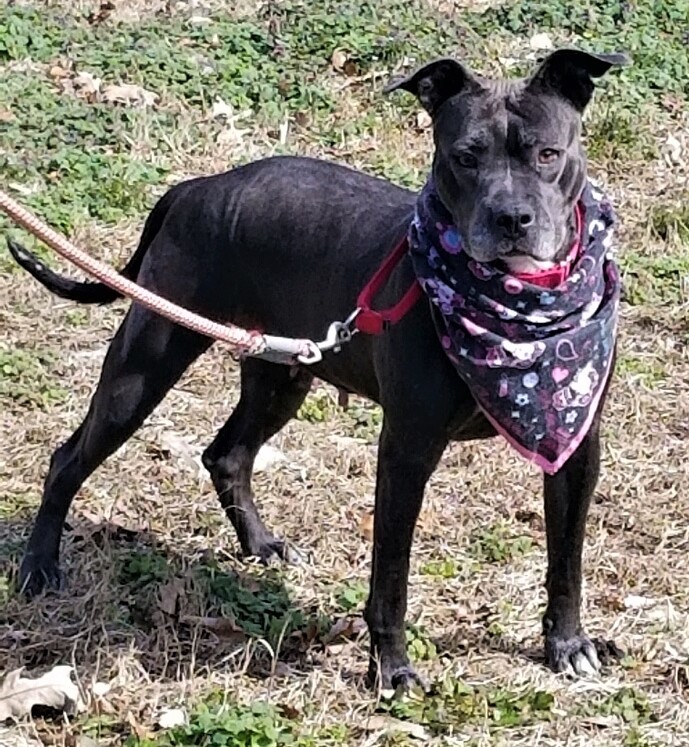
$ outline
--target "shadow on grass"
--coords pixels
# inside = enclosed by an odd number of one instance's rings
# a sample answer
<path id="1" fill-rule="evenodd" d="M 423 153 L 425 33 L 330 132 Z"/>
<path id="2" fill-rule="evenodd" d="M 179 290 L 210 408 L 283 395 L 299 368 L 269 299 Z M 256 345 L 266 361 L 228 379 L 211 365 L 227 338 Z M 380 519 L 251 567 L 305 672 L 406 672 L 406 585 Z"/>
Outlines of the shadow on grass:
<path id="1" fill-rule="evenodd" d="M 82 679 L 106 679 L 115 675 L 119 666 L 134 667 L 145 677 L 176 681 L 208 671 L 242 672 L 256 678 L 270 677 L 280 664 L 304 671 L 312 668 L 333 620 L 315 608 L 305 609 L 294 602 L 279 568 L 268 568 L 184 546 L 174 547 L 146 531 L 135 531 L 107 522 L 94 522 L 77 514 L 65 531 L 63 542 L 63 570 L 66 576 L 66 590 L 27 601 L 15 590 L 17 570 L 35 512 L 24 509 L 10 518 L 0 518 L 0 658 L 8 668 L 44 669 L 58 664 L 75 663 Z"/>

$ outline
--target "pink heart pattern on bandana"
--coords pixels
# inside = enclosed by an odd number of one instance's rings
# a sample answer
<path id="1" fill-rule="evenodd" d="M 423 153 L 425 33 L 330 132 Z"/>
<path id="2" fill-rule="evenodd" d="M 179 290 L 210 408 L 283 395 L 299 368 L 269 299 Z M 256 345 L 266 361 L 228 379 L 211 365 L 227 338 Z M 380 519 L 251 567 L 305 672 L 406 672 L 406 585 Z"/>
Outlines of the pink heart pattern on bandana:
<path id="1" fill-rule="evenodd" d="M 550 474 L 555 474 L 576 450 L 591 426 L 610 372 L 616 338 L 620 293 L 619 273 L 610 251 L 616 216 L 607 198 L 590 183 L 586 183 L 578 204 L 581 228 L 580 247 L 569 276 L 554 288 L 543 288 L 489 265 L 476 262 L 462 250 L 462 241 L 430 179 L 420 194 L 408 237 L 410 254 L 417 278 L 431 303 L 442 347 L 490 422 L 520 454 Z"/>

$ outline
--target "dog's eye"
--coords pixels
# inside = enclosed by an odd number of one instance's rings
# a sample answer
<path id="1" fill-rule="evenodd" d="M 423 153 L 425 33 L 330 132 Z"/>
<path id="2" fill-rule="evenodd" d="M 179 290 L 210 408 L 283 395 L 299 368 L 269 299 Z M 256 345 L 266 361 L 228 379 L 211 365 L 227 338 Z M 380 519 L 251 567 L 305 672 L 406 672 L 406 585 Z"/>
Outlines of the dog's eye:
<path id="1" fill-rule="evenodd" d="M 560 151 L 550 148 L 545 148 L 540 151 L 538 155 L 538 160 L 540 164 L 546 165 L 551 164 L 557 160 L 560 155 Z"/>
<path id="2" fill-rule="evenodd" d="M 478 165 L 478 161 L 476 157 L 472 154 L 468 152 L 464 152 L 456 155 L 456 161 L 461 167 L 469 169 L 475 169 Z"/>

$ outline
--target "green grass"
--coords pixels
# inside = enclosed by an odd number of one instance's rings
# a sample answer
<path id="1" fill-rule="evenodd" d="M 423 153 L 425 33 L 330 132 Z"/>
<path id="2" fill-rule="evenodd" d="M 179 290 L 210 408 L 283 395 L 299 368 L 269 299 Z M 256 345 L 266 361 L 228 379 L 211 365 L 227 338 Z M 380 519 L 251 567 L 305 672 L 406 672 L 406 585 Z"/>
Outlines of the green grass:
<path id="1" fill-rule="evenodd" d="M 0 398 L 26 409 L 46 409 L 53 405 L 64 401 L 67 396 L 66 390 L 57 383 L 59 367 L 55 357 L 50 351 L 41 349 L 29 350 L 14 348 L 7 344 L 0 342 Z"/>
<path id="2" fill-rule="evenodd" d="M 555 700 L 552 694 L 542 690 L 530 689 L 519 691 L 495 687 L 470 687 L 453 678 L 447 678 L 435 684 L 427 694 L 413 692 L 402 699 L 388 703 L 385 709 L 398 719 L 411 721 L 425 727 L 433 735 L 461 736 L 465 724 L 487 722 L 493 728 L 509 728 L 528 725 L 549 719 Z"/>
<path id="3" fill-rule="evenodd" d="M 257 122 L 274 128 L 287 115 L 301 117 L 324 144 L 382 128 L 405 126 L 404 114 L 417 108 L 410 96 L 384 97 L 367 83 L 356 85 L 351 93 L 367 98 L 367 114 L 332 129 L 331 116 L 338 104 L 330 84 L 332 52 L 342 48 L 350 62 L 349 74 L 396 70 L 402 61 L 415 65 L 451 50 L 478 64 L 485 44 L 524 38 L 537 30 L 550 32 L 559 43 L 576 43 L 588 48 L 627 50 L 634 56 L 634 66 L 600 83 L 607 91 L 588 128 L 587 137 L 594 161 L 634 152 L 646 160 L 656 153 L 649 125 L 663 115 L 657 91 L 687 96 L 689 73 L 689 49 L 681 20 L 689 16 L 689 0 L 638 3 L 625 12 L 626 4 L 612 0 L 572 7 L 563 0 L 524 0 L 478 13 L 465 12 L 451 27 L 426 8 L 421 16 L 416 3 L 388 0 L 384 3 L 325 0 L 310 3 L 293 0 L 244 20 L 216 12 L 209 24 L 195 25 L 177 17 L 159 16 L 134 24 L 91 24 L 72 10 L 11 5 L 0 21 L 0 65 L 28 60 L 47 66 L 61 64 L 102 77 L 104 84 L 126 82 L 140 85 L 160 95 L 158 105 L 146 109 L 84 101 L 60 90 L 45 68 L 11 69 L 5 74 L 3 107 L 11 116 L 0 124 L 6 148 L 0 150 L 0 171 L 5 181 L 28 189 L 21 199 L 59 230 L 71 233 L 79 221 L 96 220 L 107 224 L 146 212 L 171 163 L 169 133 L 184 123 L 191 144 L 214 136 L 221 125 L 185 115 L 191 109 L 205 114 L 215 99 L 227 101 L 237 113 L 248 109 Z M 409 165 L 383 149 L 366 164 L 370 171 L 414 188 L 421 184 L 424 167 Z M 144 131 L 148 156 L 137 154 L 131 138 Z M 12 267 L 3 253 L 2 269 Z M 639 107 L 648 113 L 640 121 Z M 8 224 L 1 218 L 0 231 Z"/>
<path id="4" fill-rule="evenodd" d="M 629 382 L 636 381 L 651 389 L 656 389 L 667 379 L 667 372 L 662 362 L 654 358 L 642 357 L 634 354 L 633 351 L 624 351 L 619 356 L 616 363 L 616 376 Z"/>
<path id="5" fill-rule="evenodd" d="M 626 724 L 635 727 L 652 722 L 657 719 L 648 701 L 647 696 L 631 687 L 622 687 L 622 688 L 603 698 L 596 697 L 593 701 L 582 706 L 580 710 L 583 715 L 614 716 L 620 717 Z"/>
<path id="6" fill-rule="evenodd" d="M 469 549 L 469 554 L 476 562 L 484 563 L 506 564 L 531 552 L 534 546 L 532 538 L 524 535 L 514 535 L 507 524 L 496 524 L 495 526 L 476 532 L 473 537 Z"/>
<path id="7" fill-rule="evenodd" d="M 689 280 L 689 244 L 680 246 L 674 253 L 651 253 L 644 250 L 627 250 L 620 259 L 624 288 L 623 299 L 632 305 L 647 305 L 672 306 L 686 300 L 688 292 L 687 284 Z"/>
<path id="8" fill-rule="evenodd" d="M 193 710 L 186 725 L 175 728 L 148 739 L 141 739 L 131 735 L 125 743 L 125 747 L 311 747 L 325 747 L 347 744 L 348 730 L 343 726 L 330 727 L 310 732 L 299 727 L 297 714 L 263 702 L 255 702 L 249 705 L 226 702 L 222 694 L 211 694 Z"/>

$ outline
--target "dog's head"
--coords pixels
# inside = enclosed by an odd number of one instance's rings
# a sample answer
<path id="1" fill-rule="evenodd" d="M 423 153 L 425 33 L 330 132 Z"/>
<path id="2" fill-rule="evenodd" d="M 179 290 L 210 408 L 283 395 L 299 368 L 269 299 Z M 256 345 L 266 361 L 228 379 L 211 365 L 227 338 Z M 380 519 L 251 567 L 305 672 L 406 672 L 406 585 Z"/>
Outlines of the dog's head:
<path id="1" fill-rule="evenodd" d="M 501 80 L 483 78 L 453 59 L 441 59 L 427 64 L 405 79 L 391 82 L 385 92 L 403 89 L 414 94 L 432 117 L 435 146 L 433 177 L 440 198 L 453 217 L 469 255 L 480 263 L 500 260 L 516 265 L 525 258 L 547 264 L 560 259 L 568 250 L 572 232 L 574 208 L 586 180 L 586 159 L 581 140 L 582 115 L 594 92 L 594 81 L 614 67 L 630 62 L 623 54 L 593 54 L 573 49 L 560 49 L 549 54 L 529 78 Z"/>

